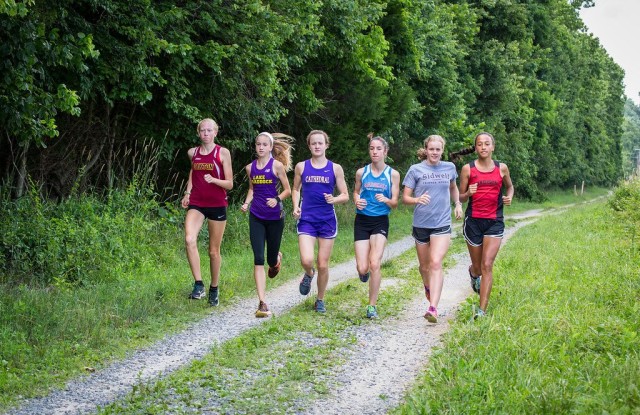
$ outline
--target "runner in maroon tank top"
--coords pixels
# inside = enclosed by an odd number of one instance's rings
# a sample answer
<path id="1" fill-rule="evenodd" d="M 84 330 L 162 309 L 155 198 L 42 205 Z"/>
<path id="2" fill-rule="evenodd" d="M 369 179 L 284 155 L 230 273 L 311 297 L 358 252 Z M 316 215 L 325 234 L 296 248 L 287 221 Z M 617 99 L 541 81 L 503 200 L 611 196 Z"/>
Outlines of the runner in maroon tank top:
<path id="1" fill-rule="evenodd" d="M 206 218 L 208 223 L 209 239 L 209 249 L 211 280 L 209 292 L 209 304 L 216 307 L 219 302 L 218 288 L 221 263 L 220 247 L 226 224 L 227 191 L 233 188 L 231 158 L 229 150 L 214 143 L 215 138 L 218 132 L 218 126 L 213 119 L 204 119 L 198 124 L 197 132 L 201 142 L 200 146 L 188 149 L 188 155 L 191 162 L 191 169 L 185 193 L 181 203 L 184 208 L 188 209 L 185 220 L 185 243 L 188 262 L 195 281 L 193 290 L 189 297 L 191 299 L 200 299 L 205 297 L 205 289 L 201 274 L 200 263 L 200 258 L 197 246 L 197 238 Z"/>
<path id="2" fill-rule="evenodd" d="M 491 134 L 484 132 L 475 136 L 475 150 L 479 158 L 462 167 L 460 178 L 460 202 L 469 201 L 465 215 L 463 231 L 472 262 L 469 271 L 472 288 L 480 294 L 480 305 L 473 318 L 484 316 L 488 303 L 492 287 L 493 277 L 493 265 L 501 244 L 504 231 L 503 205 L 509 206 L 512 201 L 514 190 L 507 165 L 492 160 L 492 154 L 495 148 L 494 138 Z"/>

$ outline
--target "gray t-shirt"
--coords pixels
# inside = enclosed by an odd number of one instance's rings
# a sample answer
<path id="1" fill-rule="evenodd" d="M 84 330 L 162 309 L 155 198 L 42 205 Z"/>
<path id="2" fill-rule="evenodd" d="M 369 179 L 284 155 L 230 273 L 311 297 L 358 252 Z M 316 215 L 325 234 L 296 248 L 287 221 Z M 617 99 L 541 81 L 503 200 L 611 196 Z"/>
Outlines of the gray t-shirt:
<path id="1" fill-rule="evenodd" d="M 413 189 L 414 196 L 418 197 L 428 192 L 431 198 L 429 204 L 425 205 L 419 204 L 415 205 L 413 220 L 413 227 L 434 229 L 451 225 L 450 183 L 455 181 L 458 176 L 455 165 L 450 162 L 443 161 L 436 165 L 430 165 L 424 161 L 420 163 L 412 165 L 406 175 L 403 181 L 403 185 Z"/>

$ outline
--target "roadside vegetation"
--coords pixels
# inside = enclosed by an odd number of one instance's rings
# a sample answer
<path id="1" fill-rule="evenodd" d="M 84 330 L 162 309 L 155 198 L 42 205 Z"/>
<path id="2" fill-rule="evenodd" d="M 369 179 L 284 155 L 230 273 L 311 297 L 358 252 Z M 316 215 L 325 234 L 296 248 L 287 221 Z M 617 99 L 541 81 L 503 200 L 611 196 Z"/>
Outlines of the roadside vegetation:
<path id="1" fill-rule="evenodd" d="M 640 254 L 627 234 L 633 213 L 625 209 L 637 210 L 637 204 L 622 208 L 626 214 L 613 216 L 609 205 L 622 206 L 621 193 L 637 200 L 640 190 L 637 181 L 621 185 L 607 203 L 596 203 L 578 207 L 560 215 L 548 216 L 522 229 L 512 238 L 496 264 L 496 276 L 488 317 L 471 323 L 471 307 L 462 307 L 442 346 L 432 357 L 421 380 L 409 395 L 406 404 L 396 410 L 395 414 L 458 413 L 636 413 L 640 405 L 640 324 L 637 317 L 640 310 Z"/>
<path id="2" fill-rule="evenodd" d="M 148 344 L 210 313 L 211 309 L 203 302 L 186 301 L 192 282 L 183 251 L 182 211 L 149 200 L 146 194 L 131 186 L 127 190 L 113 193 L 106 204 L 87 196 L 70 198 L 54 207 L 41 200 L 35 192 L 17 201 L 3 198 L 0 228 L 3 267 L 13 271 L 1 274 L 0 307 L 0 397 L 0 408 L 9 406 L 18 399 L 42 395 L 49 389 L 60 387 L 71 378 L 100 368 L 129 351 Z M 251 271 L 246 219 L 235 207 L 230 207 L 228 226 L 222 248 L 223 260 L 221 287 L 221 308 L 238 298 L 249 298 L 256 293 Z M 249 354 L 246 344 L 254 344 L 259 355 L 261 341 L 251 340 L 271 332 L 277 337 L 264 340 L 275 344 L 297 334 L 287 332 L 288 322 L 306 318 L 299 307 L 289 315 L 280 316 L 259 329 L 260 336 L 253 332 L 219 348 L 227 354 Z M 330 331 L 341 342 L 349 342 L 341 333 L 348 324 L 362 324 L 358 302 L 367 295 L 352 296 L 351 288 L 336 288 L 337 303 L 345 304 L 335 317 L 321 324 L 322 338 Z M 289 219 L 283 242 L 283 271 L 279 277 L 268 284 L 273 287 L 300 276 L 294 222 Z M 339 206 L 340 233 L 334 250 L 333 263 L 352 259 L 352 206 Z M 411 210 L 401 206 L 393 215 L 391 237 L 395 240 L 408 235 L 411 225 Z M 389 315 L 407 299 L 401 288 L 393 288 L 393 302 L 381 305 Z M 208 240 L 205 232 L 201 240 L 202 269 L 206 281 L 209 274 L 206 250 Z M 411 249 L 408 254 L 386 265 L 395 269 L 415 255 Z M 394 272 L 399 279 L 419 280 L 416 269 L 404 273 Z M 603 192 L 596 190 L 579 198 L 570 195 L 573 202 L 585 200 Z M 451 251 L 464 250 L 463 240 L 457 237 Z M 546 203 L 556 206 L 554 199 L 565 201 L 558 192 Z M 517 202 L 508 212 L 520 211 Z"/>
<path id="3" fill-rule="evenodd" d="M 105 199 L 84 195 L 73 196 L 56 204 L 43 200 L 35 190 L 13 202 L 5 192 L 0 202 L 0 368 L 0 410 L 18 399 L 42 395 L 49 389 L 59 387 L 71 378 L 100 368 L 129 351 L 148 344 L 212 312 L 205 301 L 186 301 L 193 282 L 184 251 L 183 211 L 154 201 L 147 186 L 133 182 L 126 190 L 114 191 Z M 246 217 L 235 206 L 230 206 L 228 223 L 222 247 L 221 308 L 237 299 L 255 296 L 253 265 Z M 269 287 L 275 287 L 301 275 L 296 234 L 291 213 L 287 212 L 286 228 L 281 250 L 285 253 L 282 273 L 275 279 L 269 281 Z M 352 205 L 337 206 L 340 230 L 332 258 L 334 264 L 353 258 L 352 228 L 354 211 Z M 394 212 L 390 230 L 392 241 L 407 236 L 411 225 L 411 210 L 402 206 Z M 204 230 L 200 242 L 201 262 L 205 284 L 209 284 L 208 235 Z"/>

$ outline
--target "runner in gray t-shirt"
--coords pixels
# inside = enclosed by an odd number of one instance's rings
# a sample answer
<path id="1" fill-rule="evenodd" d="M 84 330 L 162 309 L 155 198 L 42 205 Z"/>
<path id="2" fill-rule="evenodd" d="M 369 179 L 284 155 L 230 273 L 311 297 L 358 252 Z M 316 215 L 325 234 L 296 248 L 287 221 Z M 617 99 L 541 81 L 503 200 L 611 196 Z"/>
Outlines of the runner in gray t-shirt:
<path id="1" fill-rule="evenodd" d="M 424 140 L 424 148 L 418 149 L 418 157 L 423 161 L 411 166 L 403 182 L 403 204 L 415 205 L 413 220 L 413 236 L 415 241 L 420 271 L 424 285 L 426 297 L 430 304 L 425 316 L 429 322 L 436 323 L 438 314 L 437 307 L 441 294 L 443 282 L 442 262 L 449 248 L 451 237 L 451 213 L 450 200 L 454 201 L 456 219 L 462 218 L 462 208 L 459 198 L 459 192 L 456 183 L 457 174 L 455 164 L 441 160 L 445 142 L 441 136 L 431 135 Z"/>

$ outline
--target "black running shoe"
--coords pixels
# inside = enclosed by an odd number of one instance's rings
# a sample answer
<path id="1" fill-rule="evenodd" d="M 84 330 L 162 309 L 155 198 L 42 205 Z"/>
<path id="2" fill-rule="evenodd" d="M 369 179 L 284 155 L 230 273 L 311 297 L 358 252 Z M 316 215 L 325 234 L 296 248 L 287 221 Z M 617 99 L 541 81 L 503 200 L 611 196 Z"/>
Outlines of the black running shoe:
<path id="1" fill-rule="evenodd" d="M 370 272 L 365 273 L 367 274 L 360 274 L 359 277 L 361 281 L 361 282 L 365 283 L 369 280 L 370 274 Z"/>
<path id="2" fill-rule="evenodd" d="M 210 306 L 218 306 L 219 304 L 219 293 L 218 289 L 214 290 L 210 288 L 209 293 L 208 302 Z"/>
<path id="3" fill-rule="evenodd" d="M 198 300 L 204 298 L 206 294 L 205 289 L 203 284 L 199 284 L 195 283 L 193 289 L 191 293 L 188 297 L 190 299 L 194 299 Z"/>

